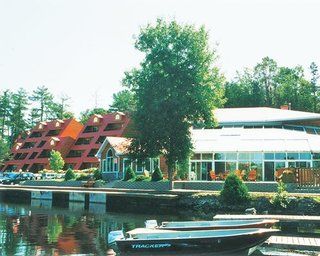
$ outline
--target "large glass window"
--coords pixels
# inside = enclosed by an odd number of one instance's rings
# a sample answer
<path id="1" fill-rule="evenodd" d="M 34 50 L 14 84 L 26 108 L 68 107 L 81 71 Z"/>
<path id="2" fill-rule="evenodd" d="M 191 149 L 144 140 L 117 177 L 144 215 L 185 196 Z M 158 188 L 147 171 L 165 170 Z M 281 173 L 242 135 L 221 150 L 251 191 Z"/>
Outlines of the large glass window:
<path id="1" fill-rule="evenodd" d="M 114 158 L 113 153 L 111 149 L 109 149 L 107 153 L 106 160 L 106 171 L 108 172 L 112 172 L 117 171 L 114 165 Z"/>
<path id="2" fill-rule="evenodd" d="M 286 153 L 275 153 L 275 159 L 278 160 L 286 160 Z"/>
<path id="3" fill-rule="evenodd" d="M 202 160 L 212 160 L 213 158 L 213 154 L 209 153 L 210 154 L 206 153 L 204 154 L 202 154 Z"/>
<path id="4" fill-rule="evenodd" d="M 199 162 L 192 162 L 191 165 L 190 179 L 193 180 L 200 180 L 201 178 L 201 163 Z"/>
<path id="5" fill-rule="evenodd" d="M 274 153 L 264 153 L 264 159 L 267 160 L 274 160 Z"/>
<path id="6" fill-rule="evenodd" d="M 309 153 L 305 152 L 307 153 L 301 153 L 299 154 L 300 158 L 301 159 L 306 160 L 310 160 L 311 158 L 311 153 L 307 152 Z"/>
<path id="7" fill-rule="evenodd" d="M 226 158 L 224 153 L 215 153 L 214 158 L 216 160 L 225 160 L 225 158 Z"/>
<path id="8" fill-rule="evenodd" d="M 215 162 L 215 173 L 217 176 L 221 176 L 224 175 L 226 167 L 226 163 L 224 162 Z"/>
<path id="9" fill-rule="evenodd" d="M 290 160 L 294 160 L 299 159 L 299 153 L 287 153 L 287 159 Z"/>
<path id="10" fill-rule="evenodd" d="M 212 169 L 212 162 L 202 162 L 201 165 L 201 180 L 208 180 L 209 174 Z"/>
<path id="11" fill-rule="evenodd" d="M 125 159 L 127 158 L 123 159 L 123 169 L 124 173 L 129 167 L 133 168 L 131 166 L 132 164 L 130 159 Z"/>

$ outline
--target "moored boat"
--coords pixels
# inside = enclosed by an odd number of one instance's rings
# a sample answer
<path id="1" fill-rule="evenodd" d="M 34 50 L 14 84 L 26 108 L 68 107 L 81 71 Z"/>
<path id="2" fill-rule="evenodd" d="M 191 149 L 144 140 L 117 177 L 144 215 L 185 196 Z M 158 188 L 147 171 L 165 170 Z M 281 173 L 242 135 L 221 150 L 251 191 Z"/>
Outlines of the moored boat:
<path id="1" fill-rule="evenodd" d="M 121 253 L 138 255 L 156 253 L 170 252 L 176 254 L 208 253 L 218 255 L 231 255 L 235 253 L 240 253 L 236 255 L 249 255 L 254 251 L 256 247 L 264 242 L 272 235 L 279 231 L 275 229 L 261 229 L 257 228 L 251 229 L 210 230 L 190 231 L 159 230 L 155 229 L 138 228 L 131 231 L 127 232 L 125 237 L 119 238 L 115 240 L 118 248 Z"/>
<path id="2" fill-rule="evenodd" d="M 260 220 L 233 220 L 211 221 L 181 221 L 163 222 L 158 227 L 157 220 L 147 220 L 145 223 L 147 228 L 152 228 L 164 230 L 178 230 L 182 231 L 195 230 L 208 230 L 231 229 L 254 228 L 269 228 L 273 226 L 280 221 L 272 219 L 266 220 L 262 219 Z"/>

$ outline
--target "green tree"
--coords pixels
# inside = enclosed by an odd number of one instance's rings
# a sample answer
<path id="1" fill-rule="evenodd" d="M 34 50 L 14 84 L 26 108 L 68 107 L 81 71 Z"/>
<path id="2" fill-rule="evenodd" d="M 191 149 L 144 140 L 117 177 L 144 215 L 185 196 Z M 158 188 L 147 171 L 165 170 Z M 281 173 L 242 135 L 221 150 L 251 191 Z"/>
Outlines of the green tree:
<path id="1" fill-rule="evenodd" d="M 125 174 L 123 180 L 123 181 L 127 181 L 132 180 L 136 178 L 136 175 L 132 168 L 130 166 L 125 170 Z"/>
<path id="2" fill-rule="evenodd" d="M 157 165 L 156 167 L 152 174 L 151 181 L 158 181 L 163 180 L 163 175 L 159 167 Z"/>
<path id="3" fill-rule="evenodd" d="M 85 124 L 89 119 L 92 115 L 97 114 L 104 115 L 108 113 L 109 112 L 105 109 L 101 108 L 96 108 L 92 109 L 88 109 L 80 113 L 80 122 L 83 124 Z"/>
<path id="4" fill-rule="evenodd" d="M 176 164 L 188 158 L 191 153 L 192 147 L 190 135 L 190 129 L 193 123 L 202 121 L 206 127 L 214 127 L 213 108 L 224 104 L 223 93 L 224 78 L 219 74 L 219 70 L 213 66 L 216 56 L 215 50 L 210 49 L 208 41 L 209 36 L 203 27 L 197 29 L 191 25 L 180 25 L 176 21 L 168 22 L 158 19 L 155 26 L 149 25 L 142 29 L 135 44 L 136 48 L 146 55 L 139 69 L 135 69 L 125 75 L 124 85 L 128 86 L 136 94 L 137 108 L 133 115 L 136 128 L 139 132 L 133 141 L 131 148 L 133 156 L 137 155 L 143 158 L 148 156 L 153 157 L 163 154 L 168 165 L 169 179 L 172 180 Z"/>
<path id="5" fill-rule="evenodd" d="M 10 159 L 10 149 L 7 143 L 0 137 L 0 169 L 1 169 L 6 161 Z"/>
<path id="6" fill-rule="evenodd" d="M 262 62 L 257 64 L 254 68 L 254 75 L 255 79 L 260 85 L 260 86 L 264 88 L 265 102 L 264 106 L 272 106 L 274 101 L 273 96 L 272 98 L 274 92 L 276 89 L 276 85 L 275 78 L 277 74 L 278 70 L 278 67 L 276 61 L 268 57 L 263 57 Z"/>
<path id="7" fill-rule="evenodd" d="M 313 101 L 313 111 L 315 112 L 319 110 L 319 105 L 318 107 L 319 102 L 318 93 L 319 91 L 318 80 L 320 76 L 318 71 L 318 67 L 315 62 L 312 62 L 310 66 L 311 75 L 311 79 L 310 82 L 312 87 Z"/>
<path id="8" fill-rule="evenodd" d="M 10 113 L 10 108 L 12 93 L 8 90 L 4 90 L 0 96 L 0 137 L 3 138 L 5 137 L 5 134 L 7 130 L 7 134 L 6 135 L 8 136 L 9 129 L 8 129 Z"/>
<path id="9" fill-rule="evenodd" d="M 289 203 L 289 195 L 287 191 L 286 190 L 286 186 L 281 180 L 278 184 L 277 192 L 273 197 L 271 200 L 271 202 L 275 208 L 287 208 L 287 207 Z"/>
<path id="10" fill-rule="evenodd" d="M 57 171 L 62 170 L 63 167 L 65 163 L 62 157 L 60 152 L 58 151 L 53 150 L 50 152 L 50 156 L 49 160 L 50 166 L 52 170 Z"/>
<path id="11" fill-rule="evenodd" d="M 66 119 L 73 118 L 74 116 L 74 114 L 72 112 L 68 111 L 69 106 L 70 108 L 69 102 L 71 98 L 68 96 L 63 94 L 63 95 L 60 96 L 59 101 L 58 103 L 53 103 L 52 106 L 53 111 L 56 118 L 61 120 Z"/>
<path id="12" fill-rule="evenodd" d="M 134 111 L 136 107 L 136 102 L 134 93 L 129 90 L 124 90 L 113 94 L 113 102 L 110 106 L 110 110 L 122 111 L 123 112 L 128 112 L 130 113 Z"/>
<path id="13" fill-rule="evenodd" d="M 244 204 L 248 203 L 250 199 L 250 195 L 249 195 L 247 186 L 243 183 L 237 175 L 233 173 L 229 174 L 231 175 L 228 175 L 225 181 L 224 186 L 222 190 L 220 195 L 223 202 L 229 205 Z"/>
<path id="14" fill-rule="evenodd" d="M 27 129 L 28 125 L 26 118 L 28 109 L 28 95 L 26 91 L 24 89 L 20 88 L 17 92 L 12 94 L 11 98 L 10 111 L 9 119 L 10 135 L 10 146 L 12 146 L 15 140 L 18 136 L 20 134 L 21 134 Z"/>
<path id="15" fill-rule="evenodd" d="M 33 121 L 34 123 L 41 122 L 47 120 L 51 120 L 55 118 L 56 118 L 54 114 L 54 107 L 53 96 L 47 87 L 43 86 L 39 87 L 37 87 L 37 89 L 33 91 L 33 93 L 29 99 L 35 103 L 38 106 L 31 109 Z"/>

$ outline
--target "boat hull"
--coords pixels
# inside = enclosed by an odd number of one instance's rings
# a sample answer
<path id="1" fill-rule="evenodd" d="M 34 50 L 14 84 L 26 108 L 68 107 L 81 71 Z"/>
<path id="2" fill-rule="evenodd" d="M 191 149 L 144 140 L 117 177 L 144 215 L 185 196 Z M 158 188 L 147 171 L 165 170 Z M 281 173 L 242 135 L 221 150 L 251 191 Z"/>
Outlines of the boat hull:
<path id="1" fill-rule="evenodd" d="M 119 250 L 122 254 L 129 255 L 137 255 L 155 253 L 159 254 L 166 252 L 174 253 L 173 255 L 183 254 L 188 255 L 194 253 L 198 254 L 203 253 L 209 253 L 213 255 L 234 255 L 235 252 L 238 255 L 248 255 L 253 252 L 255 247 L 261 244 L 271 236 L 273 232 L 269 232 L 265 233 L 257 233 L 244 236 L 241 235 L 237 236 L 223 237 L 205 238 L 161 239 L 147 240 L 149 239 L 141 239 L 119 240 L 116 242 Z"/>

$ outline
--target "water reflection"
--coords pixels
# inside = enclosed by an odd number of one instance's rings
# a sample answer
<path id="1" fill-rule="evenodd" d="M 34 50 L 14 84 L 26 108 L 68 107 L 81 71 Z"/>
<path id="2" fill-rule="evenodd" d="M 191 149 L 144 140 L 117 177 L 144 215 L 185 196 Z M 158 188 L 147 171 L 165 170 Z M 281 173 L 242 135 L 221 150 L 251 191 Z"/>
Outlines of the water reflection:
<path id="1" fill-rule="evenodd" d="M 0 202 L 0 256 L 25 255 L 51 255 L 53 256 L 75 254 L 94 255 L 107 255 L 108 247 L 107 243 L 109 231 L 122 229 L 128 231 L 138 227 L 143 227 L 145 219 L 157 219 L 158 221 L 171 220 L 179 220 L 180 216 L 169 216 L 140 215 L 112 213 L 106 213 L 105 205 L 101 204 L 94 204 L 90 205 L 88 210 L 84 210 L 84 203 L 70 203 L 68 208 L 53 207 L 50 200 L 32 200 L 31 205 L 22 205 Z M 280 255 L 281 251 L 273 252 L 266 252 L 262 253 L 258 251 L 253 255 Z M 303 227 L 307 230 L 314 229 L 319 233 L 319 227 Z M 281 255 L 295 255 L 286 253 Z M 175 255 L 175 253 L 171 253 L 166 255 Z"/>

